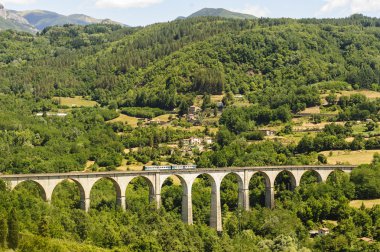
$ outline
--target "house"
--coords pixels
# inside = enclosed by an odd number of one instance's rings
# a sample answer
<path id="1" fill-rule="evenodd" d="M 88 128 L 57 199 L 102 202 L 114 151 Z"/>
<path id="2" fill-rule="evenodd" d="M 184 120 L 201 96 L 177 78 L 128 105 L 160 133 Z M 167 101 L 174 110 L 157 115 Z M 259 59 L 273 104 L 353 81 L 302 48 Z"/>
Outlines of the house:
<path id="1" fill-rule="evenodd" d="M 193 123 L 197 121 L 198 120 L 196 115 L 194 114 L 188 114 L 186 117 L 188 122 L 192 122 Z"/>
<path id="2" fill-rule="evenodd" d="M 201 145 L 203 141 L 201 138 L 195 137 L 191 137 L 190 140 L 190 145 L 194 146 Z"/>
<path id="3" fill-rule="evenodd" d="M 363 237 L 359 238 L 359 240 L 369 243 L 373 243 L 375 241 L 371 238 L 366 237 Z"/>
<path id="4" fill-rule="evenodd" d="M 209 145 L 211 145 L 213 143 L 213 139 L 210 137 L 205 137 L 204 140 L 204 144 Z"/>
<path id="5" fill-rule="evenodd" d="M 69 114 L 65 113 L 58 113 L 52 112 L 48 112 L 47 111 L 46 116 L 51 117 L 65 117 Z M 36 114 L 37 117 L 41 117 L 45 115 L 44 114 L 43 112 L 40 112 Z"/>
<path id="6" fill-rule="evenodd" d="M 181 142 L 182 145 L 185 146 L 189 146 L 190 144 L 190 139 L 182 139 Z"/>
<path id="7" fill-rule="evenodd" d="M 202 109 L 196 106 L 190 106 L 188 110 L 188 114 L 193 114 L 193 115 L 200 111 Z"/>
<path id="8" fill-rule="evenodd" d="M 309 233 L 310 237 L 313 238 L 319 235 L 320 236 L 325 236 L 329 234 L 329 229 L 327 228 L 321 228 L 318 230 L 310 230 Z"/>
<path id="9" fill-rule="evenodd" d="M 149 125 L 153 124 L 162 125 L 166 123 L 158 119 L 152 119 L 150 120 L 149 120 L 145 123 Z"/>
<path id="10" fill-rule="evenodd" d="M 309 233 L 310 237 L 312 238 L 316 237 L 319 233 L 319 231 L 317 230 L 310 230 Z"/>
<path id="11" fill-rule="evenodd" d="M 234 98 L 238 100 L 242 100 L 244 97 L 244 96 L 240 94 L 236 94 L 235 96 L 234 94 Z"/>
<path id="12" fill-rule="evenodd" d="M 224 106 L 223 102 L 217 102 L 216 105 L 218 109 L 223 109 L 224 107 Z"/>
<path id="13" fill-rule="evenodd" d="M 274 136 L 276 135 L 276 131 L 267 129 L 260 129 L 262 130 L 257 130 L 261 132 L 266 136 Z"/>
<path id="14" fill-rule="evenodd" d="M 322 236 L 328 235 L 330 233 L 328 228 L 321 228 L 318 230 L 318 234 Z"/>
<path id="15" fill-rule="evenodd" d="M 186 118 L 189 123 L 191 123 L 196 126 L 201 125 L 201 123 L 199 119 L 199 116 L 194 114 L 189 114 L 185 116 L 187 117 Z"/>

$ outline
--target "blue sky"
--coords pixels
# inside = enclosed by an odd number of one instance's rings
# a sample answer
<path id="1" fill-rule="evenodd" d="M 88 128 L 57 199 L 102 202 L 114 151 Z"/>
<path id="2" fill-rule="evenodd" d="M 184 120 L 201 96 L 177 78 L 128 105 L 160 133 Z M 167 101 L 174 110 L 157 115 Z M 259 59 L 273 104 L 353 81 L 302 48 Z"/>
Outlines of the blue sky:
<path id="1" fill-rule="evenodd" d="M 290 17 L 294 18 L 311 17 L 344 17 L 356 13 L 362 13 L 366 15 L 380 17 L 380 0 L 62 0 L 0 0 L 4 4 L 7 9 L 23 10 L 36 9 L 48 10 L 64 14 L 74 14 L 79 13 L 98 18 L 109 18 L 130 25 L 145 25 L 157 22 L 163 22 L 172 20 L 179 16 L 187 16 L 196 11 L 205 7 L 222 8 L 265 17 Z"/>

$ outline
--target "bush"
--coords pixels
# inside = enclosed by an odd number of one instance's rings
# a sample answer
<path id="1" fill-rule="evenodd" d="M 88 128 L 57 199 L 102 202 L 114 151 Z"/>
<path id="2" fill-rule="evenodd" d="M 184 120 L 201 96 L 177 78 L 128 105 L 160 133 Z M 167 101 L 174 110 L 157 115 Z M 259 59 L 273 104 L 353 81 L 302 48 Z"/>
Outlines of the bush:
<path id="1" fill-rule="evenodd" d="M 167 111 L 158 108 L 142 107 L 129 107 L 127 108 L 123 108 L 122 111 L 123 114 L 130 116 L 142 118 L 147 118 L 151 119 L 158 116 L 168 113 Z"/>
<path id="2" fill-rule="evenodd" d="M 264 138 L 264 133 L 260 131 L 253 131 L 251 132 L 247 132 L 242 134 L 242 136 L 248 140 L 263 140 Z"/>

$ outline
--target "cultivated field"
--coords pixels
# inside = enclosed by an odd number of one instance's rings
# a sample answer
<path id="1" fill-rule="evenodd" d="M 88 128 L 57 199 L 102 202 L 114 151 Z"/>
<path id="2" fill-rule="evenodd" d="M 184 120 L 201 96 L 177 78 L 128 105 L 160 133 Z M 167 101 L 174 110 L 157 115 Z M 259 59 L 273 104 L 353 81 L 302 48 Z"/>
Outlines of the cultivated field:
<path id="1" fill-rule="evenodd" d="M 315 106 L 315 107 L 306 108 L 306 109 L 300 112 L 300 114 L 320 114 L 321 112 L 320 108 L 319 106 Z"/>
<path id="2" fill-rule="evenodd" d="M 350 202 L 350 206 L 356 208 L 360 208 L 363 203 L 366 208 L 371 208 L 376 205 L 380 205 L 380 199 L 375 199 L 373 200 L 355 200 Z"/>
<path id="3" fill-rule="evenodd" d="M 359 151 L 325 151 L 320 153 L 324 154 L 327 158 L 328 164 L 333 164 L 331 165 L 340 164 L 349 164 L 354 165 L 367 164 L 371 163 L 373 159 L 373 155 L 376 153 L 380 153 L 380 150 L 363 150 Z M 332 153 L 331 157 L 330 153 Z"/>
<path id="4" fill-rule="evenodd" d="M 108 122 L 121 122 L 126 123 L 131 126 L 133 127 L 137 127 L 137 124 L 139 120 L 138 118 L 129 116 L 122 114 L 120 114 L 120 116 Z"/>
<path id="5" fill-rule="evenodd" d="M 380 92 L 373 91 L 367 90 L 354 90 L 352 91 L 341 91 L 341 94 L 339 95 L 338 93 L 338 96 L 342 96 L 342 95 L 347 96 L 349 96 L 353 94 L 362 94 L 367 97 L 367 98 L 372 99 L 380 98 Z"/>
<path id="6" fill-rule="evenodd" d="M 162 122 L 168 123 L 170 121 L 169 118 L 171 115 L 173 118 L 177 115 L 169 114 L 166 114 L 153 118 L 153 120 L 158 120 Z"/>
<path id="7" fill-rule="evenodd" d="M 58 100 L 60 105 L 64 106 L 73 107 L 93 107 L 97 105 L 97 102 L 85 99 L 84 98 L 80 96 L 77 96 L 73 98 L 71 97 L 55 97 L 52 99 L 57 100 Z"/>
<path id="8" fill-rule="evenodd" d="M 129 165 L 127 164 L 127 160 L 125 159 L 122 160 L 122 165 L 116 169 L 118 170 L 116 171 L 142 171 L 143 169 L 143 165 L 139 164 L 135 164 Z"/>

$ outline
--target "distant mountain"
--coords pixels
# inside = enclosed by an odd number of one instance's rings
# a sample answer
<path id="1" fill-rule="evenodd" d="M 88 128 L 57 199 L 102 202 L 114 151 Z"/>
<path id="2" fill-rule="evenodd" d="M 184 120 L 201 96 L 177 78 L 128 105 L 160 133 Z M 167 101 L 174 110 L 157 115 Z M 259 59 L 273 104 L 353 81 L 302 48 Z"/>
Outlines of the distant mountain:
<path id="1" fill-rule="evenodd" d="M 57 13 L 49 11 L 41 10 L 36 10 L 18 11 L 5 9 L 4 5 L 0 4 L 0 31 L 3 30 L 10 29 L 19 31 L 23 31 L 31 33 L 35 33 L 44 29 L 45 27 L 57 25 L 72 24 L 83 25 L 103 23 L 106 24 L 118 24 L 124 26 L 123 24 L 113 21 L 109 19 L 98 19 L 88 16 L 81 14 L 75 14 L 67 16 Z"/>
<path id="2" fill-rule="evenodd" d="M 0 30 L 13 29 L 11 30 L 23 31 L 33 33 L 37 32 L 37 30 L 34 26 L 30 25 L 28 21 L 22 17 L 18 15 L 18 14 L 11 11 L 6 10 L 4 6 L 0 3 Z"/>
<path id="3" fill-rule="evenodd" d="M 0 17 L 0 31 L 9 29 L 11 30 L 22 31 L 30 33 L 36 33 L 38 30 L 32 26 L 31 25 L 27 25 L 16 22 L 14 20 L 6 19 Z"/>
<path id="4" fill-rule="evenodd" d="M 188 16 L 188 18 L 197 17 L 209 16 L 220 17 L 236 19 L 255 19 L 256 17 L 252 15 L 235 12 L 230 11 L 222 8 L 204 8 Z"/>
<path id="5" fill-rule="evenodd" d="M 86 25 L 90 24 L 105 23 L 119 24 L 121 25 L 123 24 L 107 19 L 98 19 L 88 16 L 81 14 L 75 14 L 67 16 L 53 12 L 41 10 L 32 10 L 30 11 L 26 11 L 18 12 L 18 14 L 26 19 L 31 24 L 37 28 L 37 29 L 42 30 L 49 26 L 69 24 Z"/>

